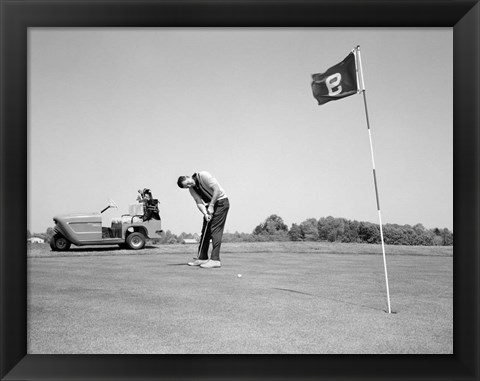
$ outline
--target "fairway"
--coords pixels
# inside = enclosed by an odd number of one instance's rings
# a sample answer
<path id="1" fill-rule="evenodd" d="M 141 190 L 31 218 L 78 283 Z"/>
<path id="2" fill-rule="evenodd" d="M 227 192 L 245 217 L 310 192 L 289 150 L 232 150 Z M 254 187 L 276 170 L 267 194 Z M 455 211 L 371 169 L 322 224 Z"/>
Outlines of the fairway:
<path id="1" fill-rule="evenodd" d="M 196 245 L 151 245 L 140 251 L 121 250 L 117 248 L 73 248 L 69 253 L 53 253 L 47 245 L 29 246 L 28 258 L 28 354 L 76 353 L 107 354 L 225 353 L 360 354 L 453 353 L 453 247 L 387 247 L 387 262 L 393 314 L 388 314 L 381 248 L 377 245 L 282 242 L 278 243 L 225 243 L 222 247 L 222 269 L 203 269 L 185 265 L 196 253 Z"/>

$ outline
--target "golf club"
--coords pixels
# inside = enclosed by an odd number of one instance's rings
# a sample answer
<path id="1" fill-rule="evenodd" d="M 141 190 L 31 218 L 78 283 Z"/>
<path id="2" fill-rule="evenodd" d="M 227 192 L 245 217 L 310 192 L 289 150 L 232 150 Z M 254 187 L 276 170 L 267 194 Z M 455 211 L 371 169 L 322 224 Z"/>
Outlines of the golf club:
<path id="1" fill-rule="evenodd" d="M 202 249 L 203 248 L 204 240 L 209 224 L 211 220 L 208 220 L 206 224 L 205 228 L 202 234 L 202 238 L 201 241 L 197 255 L 197 257 L 195 258 L 193 258 L 198 260 Z"/>

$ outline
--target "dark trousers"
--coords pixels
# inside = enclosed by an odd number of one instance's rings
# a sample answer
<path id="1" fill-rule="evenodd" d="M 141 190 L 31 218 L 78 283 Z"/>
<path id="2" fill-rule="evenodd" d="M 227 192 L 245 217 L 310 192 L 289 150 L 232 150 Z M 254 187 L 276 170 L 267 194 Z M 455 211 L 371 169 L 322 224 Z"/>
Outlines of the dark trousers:
<path id="1" fill-rule="evenodd" d="M 214 213 L 211 220 L 208 222 L 203 218 L 202 236 L 200 241 L 201 243 L 199 247 L 199 259 L 204 260 L 208 259 L 208 251 L 210 240 L 212 240 L 212 247 L 211 260 L 220 260 L 220 249 L 226 220 L 230 205 L 228 198 L 216 201 L 214 208 Z"/>

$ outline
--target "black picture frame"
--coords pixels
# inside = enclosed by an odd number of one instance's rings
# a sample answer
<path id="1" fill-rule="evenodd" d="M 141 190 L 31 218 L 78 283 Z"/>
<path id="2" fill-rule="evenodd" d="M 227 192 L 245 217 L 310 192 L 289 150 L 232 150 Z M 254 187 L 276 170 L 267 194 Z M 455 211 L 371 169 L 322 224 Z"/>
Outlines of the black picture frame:
<path id="1" fill-rule="evenodd" d="M 206 0 L 164 1 L 145 0 L 91 1 L 34 1 L 0 0 L 1 26 L 1 79 L 0 248 L 1 271 L 0 380 L 77 380 L 204 379 L 239 380 L 243 379 L 300 380 L 314 379 L 479 380 L 479 337 L 479 241 L 478 174 L 480 82 L 480 4 L 471 0 L 335 0 L 256 0 L 211 1 Z M 454 355 L 327 355 L 143 355 L 27 355 L 27 259 L 26 255 L 27 177 L 27 28 L 32 27 L 155 27 L 160 26 L 281 27 L 452 27 L 454 44 L 454 223 L 455 231 L 454 270 Z"/>

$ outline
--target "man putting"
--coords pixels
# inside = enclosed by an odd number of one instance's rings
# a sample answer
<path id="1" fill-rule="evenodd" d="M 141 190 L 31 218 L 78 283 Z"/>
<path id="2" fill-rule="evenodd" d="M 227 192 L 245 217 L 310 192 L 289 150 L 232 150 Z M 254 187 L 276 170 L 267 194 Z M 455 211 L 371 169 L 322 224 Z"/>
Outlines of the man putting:
<path id="1" fill-rule="evenodd" d="M 220 249 L 222 241 L 223 233 L 230 204 L 226 194 L 216 179 L 208 171 L 201 171 L 189 176 L 181 176 L 178 178 L 177 185 L 184 189 L 188 188 L 190 193 L 195 201 L 200 212 L 204 215 L 201 242 L 198 251 L 198 256 L 196 260 L 187 264 L 190 266 L 199 266 L 203 268 L 217 268 L 221 267 L 220 254 Z M 208 250 L 211 238 L 213 246 L 210 261 L 208 257 Z"/>

